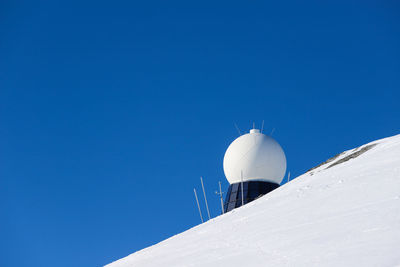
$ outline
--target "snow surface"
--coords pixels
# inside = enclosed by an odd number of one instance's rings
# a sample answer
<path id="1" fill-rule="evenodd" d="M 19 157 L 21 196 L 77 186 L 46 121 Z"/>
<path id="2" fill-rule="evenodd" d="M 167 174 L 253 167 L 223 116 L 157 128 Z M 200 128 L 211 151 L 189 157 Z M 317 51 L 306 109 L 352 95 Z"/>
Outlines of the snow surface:
<path id="1" fill-rule="evenodd" d="M 138 266 L 142 267 L 177 266 L 306 266 L 400 266 L 400 134 L 370 143 L 358 148 L 344 152 L 333 160 L 300 176 L 263 197 L 248 204 L 150 247 L 144 249 L 112 263 L 106 267 L 119 267 Z M 363 153 L 342 163 L 326 168 L 332 164 L 372 144 L 377 144 Z"/>

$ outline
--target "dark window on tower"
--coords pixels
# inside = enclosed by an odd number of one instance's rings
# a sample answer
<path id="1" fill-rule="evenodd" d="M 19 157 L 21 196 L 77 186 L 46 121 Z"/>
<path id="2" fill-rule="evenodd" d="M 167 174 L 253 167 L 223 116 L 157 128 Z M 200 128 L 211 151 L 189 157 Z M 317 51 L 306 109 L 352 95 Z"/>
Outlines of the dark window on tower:
<path id="1" fill-rule="evenodd" d="M 231 191 L 233 192 L 237 192 L 239 187 L 239 184 L 232 184 L 231 187 L 232 187 Z"/>

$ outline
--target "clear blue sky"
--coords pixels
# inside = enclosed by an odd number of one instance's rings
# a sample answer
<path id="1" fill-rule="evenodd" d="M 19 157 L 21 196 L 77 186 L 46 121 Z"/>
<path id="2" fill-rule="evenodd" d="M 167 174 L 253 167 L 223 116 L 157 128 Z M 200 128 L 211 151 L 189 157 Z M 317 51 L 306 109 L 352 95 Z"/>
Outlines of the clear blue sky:
<path id="1" fill-rule="evenodd" d="M 248 130 L 254 120 L 258 127 L 264 119 L 267 132 L 276 127 L 274 136 L 286 152 L 289 169 L 295 177 L 335 154 L 376 139 L 398 134 L 400 126 L 400 7 L 397 1 L 307 1 L 125 1 L 6 1 L 0 3 L 0 266 L 11 267 L 100 266 L 183 231 L 199 223 L 193 195 L 193 187 L 200 189 L 199 177 L 204 176 L 213 217 L 219 213 L 218 198 L 214 195 L 219 180 L 227 187 L 222 168 L 223 155 L 229 143 L 237 137 L 234 122 L 243 130 Z"/>

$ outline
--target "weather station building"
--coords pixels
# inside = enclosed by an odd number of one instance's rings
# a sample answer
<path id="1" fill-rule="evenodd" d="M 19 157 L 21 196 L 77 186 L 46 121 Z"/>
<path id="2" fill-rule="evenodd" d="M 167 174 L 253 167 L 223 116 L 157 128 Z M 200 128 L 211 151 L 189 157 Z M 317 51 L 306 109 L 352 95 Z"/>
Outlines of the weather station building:
<path id="1" fill-rule="evenodd" d="M 224 212 L 228 212 L 236 208 L 246 204 L 278 188 L 284 177 L 286 172 L 286 159 L 284 151 L 277 141 L 270 136 L 264 134 L 257 129 L 251 129 L 249 133 L 242 135 L 233 141 L 229 146 L 225 154 L 223 162 L 223 167 L 225 175 L 230 185 L 227 192 L 224 205 Z"/>

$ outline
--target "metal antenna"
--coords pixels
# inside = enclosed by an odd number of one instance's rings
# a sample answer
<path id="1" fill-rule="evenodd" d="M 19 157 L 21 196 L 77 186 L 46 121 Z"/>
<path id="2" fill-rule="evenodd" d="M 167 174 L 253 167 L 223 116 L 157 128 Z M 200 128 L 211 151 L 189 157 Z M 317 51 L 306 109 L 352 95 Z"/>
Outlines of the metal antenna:
<path id="1" fill-rule="evenodd" d="M 273 128 L 270 134 L 271 137 L 273 133 L 274 133 L 275 129 L 276 128 Z"/>
<path id="2" fill-rule="evenodd" d="M 202 177 L 200 177 L 202 187 L 205 201 L 206 206 L 209 219 L 210 219 L 210 214 L 208 206 L 208 204 L 205 192 L 203 181 Z"/>
<path id="3" fill-rule="evenodd" d="M 255 129 L 255 122 L 253 122 L 253 129 Z"/>
<path id="4" fill-rule="evenodd" d="M 221 187 L 221 183 L 219 180 L 219 193 L 218 191 L 214 192 L 218 195 L 219 195 L 221 203 L 221 206 L 222 214 L 224 214 L 224 210 L 223 199 L 223 193 Z"/>
<path id="5" fill-rule="evenodd" d="M 242 207 L 244 205 L 244 201 L 243 188 L 243 171 L 241 171 L 241 193 L 242 203 Z"/>
<path id="6" fill-rule="evenodd" d="M 290 172 L 289 170 L 288 175 L 287 182 L 291 181 L 290 180 Z"/>
<path id="7" fill-rule="evenodd" d="M 240 130 L 237 124 L 235 122 L 234 124 L 239 134 L 239 136 L 242 135 Z"/>
<path id="8" fill-rule="evenodd" d="M 194 193 L 198 208 L 201 220 L 202 224 L 204 222 L 201 211 L 197 195 L 196 190 L 194 187 Z"/>
<path id="9" fill-rule="evenodd" d="M 261 134 L 263 132 L 264 124 L 264 120 L 262 120 L 262 121 Z"/>

